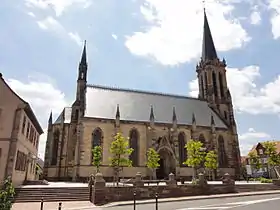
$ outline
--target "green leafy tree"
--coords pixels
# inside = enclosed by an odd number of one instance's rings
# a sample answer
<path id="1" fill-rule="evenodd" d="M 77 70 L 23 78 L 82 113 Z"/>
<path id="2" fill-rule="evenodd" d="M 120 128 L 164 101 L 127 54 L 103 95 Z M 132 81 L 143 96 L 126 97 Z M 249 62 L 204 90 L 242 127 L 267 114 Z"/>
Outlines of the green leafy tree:
<path id="1" fill-rule="evenodd" d="M 133 151 L 133 149 L 131 148 L 129 148 L 129 142 L 123 137 L 121 133 L 117 133 L 115 137 L 114 136 L 114 141 L 111 143 L 110 150 L 112 157 L 109 158 L 110 162 L 110 166 L 113 167 L 115 173 L 114 173 L 117 184 L 118 186 L 119 181 L 119 177 L 120 171 L 124 170 L 123 169 L 123 167 L 131 167 L 132 163 L 132 162 L 129 158 L 129 157 Z"/>
<path id="2" fill-rule="evenodd" d="M 275 142 L 271 142 L 267 141 L 268 142 L 264 142 L 263 144 L 265 151 L 265 153 L 268 157 L 268 163 L 272 168 L 275 172 L 278 178 L 280 178 L 280 176 L 279 172 L 276 167 L 280 165 L 280 156 L 277 152 L 276 144 Z"/>
<path id="3" fill-rule="evenodd" d="M 262 167 L 261 166 L 260 158 L 255 151 L 251 151 L 251 153 L 250 151 L 248 155 L 249 157 L 250 165 L 254 167 L 253 168 L 258 170 Z"/>
<path id="4" fill-rule="evenodd" d="M 189 165 L 188 166 L 193 168 L 193 179 L 194 181 L 196 177 L 196 173 L 197 169 L 202 163 L 204 159 L 205 155 L 205 150 L 204 152 L 202 148 L 204 144 L 199 141 L 190 140 L 185 146 L 185 147 L 187 151 L 188 157 L 187 159 L 183 164 Z"/>
<path id="5" fill-rule="evenodd" d="M 11 178 L 7 178 L 4 182 L 2 189 L 0 191 L 0 210 L 10 210 L 12 207 L 12 200 L 15 194 L 15 190 L 12 184 Z"/>
<path id="6" fill-rule="evenodd" d="M 92 165 L 96 167 L 96 171 L 97 173 L 100 172 L 100 167 L 102 160 L 102 150 L 101 146 L 96 146 L 92 149 L 92 153 L 93 159 Z"/>
<path id="7" fill-rule="evenodd" d="M 147 152 L 147 162 L 146 164 L 149 169 L 151 169 L 153 176 L 154 180 L 155 178 L 155 170 L 160 166 L 159 162 L 160 158 L 159 154 L 152 148 L 149 148 Z"/>
<path id="8" fill-rule="evenodd" d="M 206 154 L 205 159 L 205 160 L 204 164 L 205 168 L 209 170 L 209 178 L 211 173 L 212 179 L 213 180 L 215 180 L 215 175 L 214 171 L 218 168 L 218 160 L 217 160 L 218 158 L 216 153 L 214 152 L 216 151 L 210 151 Z"/>

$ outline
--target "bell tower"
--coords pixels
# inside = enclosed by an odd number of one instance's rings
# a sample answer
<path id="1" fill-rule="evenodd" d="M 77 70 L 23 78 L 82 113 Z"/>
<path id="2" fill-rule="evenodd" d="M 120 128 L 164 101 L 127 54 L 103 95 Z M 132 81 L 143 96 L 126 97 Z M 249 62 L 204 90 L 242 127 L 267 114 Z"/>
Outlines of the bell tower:
<path id="1" fill-rule="evenodd" d="M 204 22 L 203 31 L 202 54 L 201 59 L 196 68 L 197 75 L 199 84 L 199 98 L 204 99 L 208 102 L 210 107 L 216 111 L 220 116 L 228 125 L 235 124 L 232 111 L 232 102 L 230 92 L 228 88 L 226 76 L 226 63 L 225 59 L 221 60 L 218 58 L 216 50 L 209 25 L 205 9 L 204 10 Z"/>

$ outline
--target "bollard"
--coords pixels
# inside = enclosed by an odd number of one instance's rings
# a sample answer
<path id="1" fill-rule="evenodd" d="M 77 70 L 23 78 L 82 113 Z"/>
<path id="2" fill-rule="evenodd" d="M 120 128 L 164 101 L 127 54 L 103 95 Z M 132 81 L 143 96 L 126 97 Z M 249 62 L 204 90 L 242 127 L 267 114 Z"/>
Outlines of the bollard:
<path id="1" fill-rule="evenodd" d="M 58 210 L 61 210 L 62 208 L 62 204 L 63 203 L 59 202 Z"/>
<path id="2" fill-rule="evenodd" d="M 136 192 L 135 190 L 133 194 L 134 204 L 134 210 L 136 210 Z"/>
<path id="3" fill-rule="evenodd" d="M 155 194 L 156 204 L 156 210 L 158 210 L 158 193 Z"/>
<path id="4" fill-rule="evenodd" d="M 43 202 L 43 198 L 41 198 L 41 205 L 40 210 L 43 210 L 43 204 L 44 206 Z"/>

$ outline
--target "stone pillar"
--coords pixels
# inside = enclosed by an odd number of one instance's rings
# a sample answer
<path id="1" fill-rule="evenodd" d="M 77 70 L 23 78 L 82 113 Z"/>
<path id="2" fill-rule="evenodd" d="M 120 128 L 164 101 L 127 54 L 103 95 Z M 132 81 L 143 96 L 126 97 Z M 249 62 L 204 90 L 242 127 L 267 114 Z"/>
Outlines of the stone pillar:
<path id="1" fill-rule="evenodd" d="M 101 205 L 105 203 L 106 197 L 106 183 L 104 179 L 103 180 L 103 175 L 101 173 L 97 173 L 95 176 L 94 186 L 92 196 L 92 200 L 94 204 L 99 205 L 97 204 Z"/>
<path id="2" fill-rule="evenodd" d="M 142 180 L 142 176 L 140 172 L 137 172 L 135 177 L 134 184 L 135 187 L 140 187 L 144 186 L 144 182 Z"/>
<path id="3" fill-rule="evenodd" d="M 172 173 L 170 173 L 169 176 L 169 180 L 167 181 L 167 185 L 172 186 L 176 186 L 177 184 L 176 180 L 175 179 L 175 175 Z"/>
<path id="4" fill-rule="evenodd" d="M 235 180 L 231 178 L 229 173 L 225 173 L 222 181 L 223 182 L 223 186 L 224 185 L 234 186 L 235 184 Z"/>
<path id="5" fill-rule="evenodd" d="M 93 195 L 92 197 L 93 191 L 94 180 L 94 176 L 92 173 L 89 178 L 88 186 L 89 190 L 89 199 L 92 203 L 93 199 L 92 201 Z"/>
<path id="6" fill-rule="evenodd" d="M 205 180 L 205 175 L 203 173 L 199 173 L 198 178 L 199 176 L 198 180 L 198 184 L 201 186 L 207 186 L 207 183 L 208 185 L 206 178 Z"/>

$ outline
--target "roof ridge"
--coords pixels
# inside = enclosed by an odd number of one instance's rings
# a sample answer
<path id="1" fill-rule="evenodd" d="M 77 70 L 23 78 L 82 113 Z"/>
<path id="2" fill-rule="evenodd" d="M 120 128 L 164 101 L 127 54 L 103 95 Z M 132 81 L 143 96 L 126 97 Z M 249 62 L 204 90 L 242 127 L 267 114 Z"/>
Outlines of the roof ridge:
<path id="1" fill-rule="evenodd" d="M 191 97 L 184 95 L 175 94 L 160 92 L 150 91 L 140 90 L 129 88 L 123 88 L 111 86 L 97 85 L 91 84 L 87 84 L 87 87 L 93 88 L 97 88 L 111 90 L 120 91 L 131 92 L 143 94 L 149 94 L 156 95 L 167 96 L 183 98 L 190 99 L 194 100 L 205 101 L 205 100 L 197 98 Z"/>

